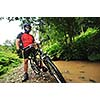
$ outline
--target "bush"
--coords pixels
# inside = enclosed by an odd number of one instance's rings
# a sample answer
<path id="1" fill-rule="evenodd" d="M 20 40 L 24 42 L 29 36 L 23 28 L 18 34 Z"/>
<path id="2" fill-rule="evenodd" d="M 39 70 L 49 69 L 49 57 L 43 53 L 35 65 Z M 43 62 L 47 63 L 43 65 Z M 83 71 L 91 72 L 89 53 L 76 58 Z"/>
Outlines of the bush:
<path id="1" fill-rule="evenodd" d="M 100 60 L 100 54 L 99 56 L 100 52 L 100 30 L 96 29 L 88 28 L 86 32 L 84 33 L 79 34 L 81 35 L 76 36 L 72 44 L 63 45 L 63 51 L 61 55 L 60 56 L 61 59 L 68 60 L 88 60 L 93 61 Z"/>
<path id="2" fill-rule="evenodd" d="M 98 57 L 98 54 L 100 54 L 100 31 L 95 29 L 89 28 L 86 32 L 81 34 L 81 35 L 76 37 L 76 39 L 73 44 L 72 53 L 73 56 L 72 59 L 81 59 L 79 60 L 83 59 L 94 60 L 97 60 L 95 59 L 100 60 L 100 57 Z"/>
<path id="3" fill-rule="evenodd" d="M 48 54 L 49 56 L 50 54 L 50 57 L 54 60 L 58 59 L 61 53 L 61 49 L 62 49 L 60 44 L 57 42 L 53 44 L 54 45 L 48 46 L 46 47 L 45 50 Z"/>
<path id="4" fill-rule="evenodd" d="M 91 61 L 99 61 L 100 59 L 100 54 L 92 54 L 88 56 L 88 59 Z"/>
<path id="5" fill-rule="evenodd" d="M 18 66 L 21 62 L 21 61 L 16 54 L 14 54 L 10 52 L 4 51 L 0 51 L 0 75 L 1 75 L 7 72 L 11 69 Z"/>
<path id="6" fill-rule="evenodd" d="M 49 44 L 51 45 L 44 45 L 45 49 L 44 49 L 50 56 L 51 57 L 53 58 L 51 59 L 56 59 L 71 60 L 88 60 L 93 61 L 100 60 L 99 53 L 100 55 L 100 29 L 90 28 L 89 28 L 85 31 L 87 32 L 84 32 L 77 36 L 75 36 L 72 43 L 67 42 L 66 44 L 64 39 L 64 41 L 62 41 L 61 40 L 63 40 L 63 37 L 59 38 L 57 38 L 58 40 L 53 39 L 55 40 L 54 41 L 52 40 L 51 42 L 51 39 Z M 60 41 L 58 42 L 59 39 L 61 39 Z"/>

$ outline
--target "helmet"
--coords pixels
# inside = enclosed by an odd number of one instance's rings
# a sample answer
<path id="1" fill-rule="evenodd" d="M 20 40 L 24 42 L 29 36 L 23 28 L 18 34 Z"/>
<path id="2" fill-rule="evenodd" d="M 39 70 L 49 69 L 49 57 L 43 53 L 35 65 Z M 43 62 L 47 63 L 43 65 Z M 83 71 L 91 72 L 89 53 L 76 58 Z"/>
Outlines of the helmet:
<path id="1" fill-rule="evenodd" d="M 24 29 L 26 33 L 29 33 L 31 30 L 31 25 L 29 24 L 24 24 Z"/>
<path id="2" fill-rule="evenodd" d="M 24 28 L 28 26 L 29 27 L 31 28 L 31 25 L 27 23 L 25 25 L 24 23 Z"/>

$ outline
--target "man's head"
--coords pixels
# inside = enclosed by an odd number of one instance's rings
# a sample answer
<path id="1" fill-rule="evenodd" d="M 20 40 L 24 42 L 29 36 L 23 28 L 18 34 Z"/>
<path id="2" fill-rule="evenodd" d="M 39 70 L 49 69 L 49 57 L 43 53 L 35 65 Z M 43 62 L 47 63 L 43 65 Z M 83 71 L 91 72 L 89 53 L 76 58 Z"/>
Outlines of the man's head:
<path id="1" fill-rule="evenodd" d="M 31 30 L 31 25 L 29 24 L 24 24 L 24 27 L 25 33 L 29 33 Z"/>

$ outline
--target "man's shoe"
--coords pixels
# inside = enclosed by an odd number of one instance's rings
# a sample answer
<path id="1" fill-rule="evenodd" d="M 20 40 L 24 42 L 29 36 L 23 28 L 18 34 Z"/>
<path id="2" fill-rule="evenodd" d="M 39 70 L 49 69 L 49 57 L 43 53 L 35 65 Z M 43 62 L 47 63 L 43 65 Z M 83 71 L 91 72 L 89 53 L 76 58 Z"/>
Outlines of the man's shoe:
<path id="1" fill-rule="evenodd" d="M 29 73 L 25 73 L 24 75 L 24 79 L 21 81 L 23 82 L 27 81 L 29 79 L 28 74 Z"/>

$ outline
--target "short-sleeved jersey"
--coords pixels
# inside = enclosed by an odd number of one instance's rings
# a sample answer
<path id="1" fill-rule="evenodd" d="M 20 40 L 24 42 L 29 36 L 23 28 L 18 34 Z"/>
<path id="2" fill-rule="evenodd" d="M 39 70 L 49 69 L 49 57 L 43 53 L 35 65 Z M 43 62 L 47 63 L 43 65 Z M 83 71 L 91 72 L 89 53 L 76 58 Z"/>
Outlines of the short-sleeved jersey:
<path id="1" fill-rule="evenodd" d="M 17 39 L 20 39 L 20 47 L 23 48 L 24 48 L 33 43 L 35 42 L 33 41 L 35 41 L 33 36 L 30 34 L 20 32 L 22 33 L 18 34 Z"/>

